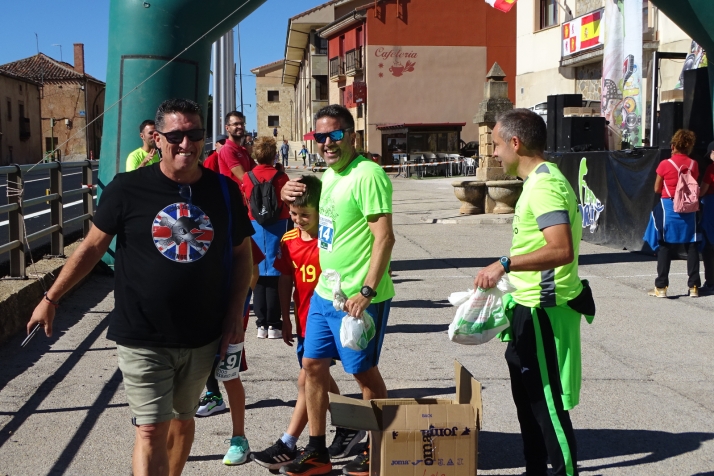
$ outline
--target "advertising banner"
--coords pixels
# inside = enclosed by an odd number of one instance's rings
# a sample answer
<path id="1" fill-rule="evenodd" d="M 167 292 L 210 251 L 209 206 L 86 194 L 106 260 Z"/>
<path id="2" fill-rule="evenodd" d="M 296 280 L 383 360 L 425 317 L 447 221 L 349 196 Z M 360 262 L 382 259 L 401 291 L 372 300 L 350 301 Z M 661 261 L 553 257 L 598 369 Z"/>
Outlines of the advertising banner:
<path id="1" fill-rule="evenodd" d="M 606 2 L 603 21 L 604 49 L 602 84 L 602 114 L 610 124 L 610 128 L 619 132 L 622 141 L 633 147 L 641 146 L 644 131 L 642 95 L 642 0 L 615 0 Z"/>
<path id="2" fill-rule="evenodd" d="M 633 151 L 608 151 L 573 153 L 550 153 L 547 158 L 557 164 L 573 188 L 580 204 L 583 230 L 582 239 L 589 242 L 614 248 L 642 252 L 644 243 L 642 239 L 649 220 L 650 213 L 658 197 L 653 192 L 657 166 L 668 152 L 655 149 L 638 149 Z"/>
<path id="3" fill-rule="evenodd" d="M 601 9 L 564 23 L 562 27 L 562 55 L 563 57 L 598 47 L 603 44 L 601 32 L 603 14 L 605 10 Z"/>

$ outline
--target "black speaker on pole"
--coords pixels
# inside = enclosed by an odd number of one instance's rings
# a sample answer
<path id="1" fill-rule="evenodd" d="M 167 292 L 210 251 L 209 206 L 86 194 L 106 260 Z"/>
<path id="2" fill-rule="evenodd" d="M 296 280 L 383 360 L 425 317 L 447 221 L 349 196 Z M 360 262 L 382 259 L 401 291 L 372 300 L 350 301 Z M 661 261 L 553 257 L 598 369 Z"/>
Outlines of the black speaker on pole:
<path id="1" fill-rule="evenodd" d="M 563 94 L 548 96 L 548 101 L 547 146 L 549 151 L 557 151 L 561 150 L 558 140 L 559 135 L 563 127 L 564 112 L 564 108 L 569 107 L 582 107 L 582 94 Z"/>
<path id="2" fill-rule="evenodd" d="M 710 91 L 709 74 L 708 67 L 694 69 L 683 72 L 683 87 L 684 91 L 683 108 L 683 128 L 693 131 L 696 135 L 696 141 L 694 150 L 702 152 L 706 151 L 708 145 L 714 138 L 712 115 L 712 104 Z"/>
<path id="3" fill-rule="evenodd" d="M 604 117 L 564 117 L 562 120 L 562 126 L 558 133 L 557 142 L 558 146 L 557 151 L 560 152 L 598 150 L 606 150 L 606 122 Z"/>
<path id="4" fill-rule="evenodd" d="M 675 132 L 683 127 L 683 102 L 668 102 L 660 104 L 658 141 L 659 149 L 666 150 L 670 149 L 670 142 Z"/>

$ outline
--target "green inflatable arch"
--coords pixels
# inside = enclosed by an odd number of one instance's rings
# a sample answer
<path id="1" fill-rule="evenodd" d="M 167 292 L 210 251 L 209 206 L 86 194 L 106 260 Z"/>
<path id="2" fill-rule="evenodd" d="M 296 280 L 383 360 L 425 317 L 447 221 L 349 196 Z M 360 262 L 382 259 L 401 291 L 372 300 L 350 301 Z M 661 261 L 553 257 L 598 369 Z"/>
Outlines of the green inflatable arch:
<path id="1" fill-rule="evenodd" d="M 165 99 L 176 97 L 192 99 L 201 105 L 205 115 L 207 106 L 212 44 L 266 1 L 264 0 L 111 0 L 110 11 L 106 97 L 98 185 L 98 195 L 118 172 L 124 172 L 127 154 L 139 147 L 138 126 L 143 120 L 153 118 L 159 104 Z M 113 245 L 104 260 L 108 265 L 113 265 Z"/>

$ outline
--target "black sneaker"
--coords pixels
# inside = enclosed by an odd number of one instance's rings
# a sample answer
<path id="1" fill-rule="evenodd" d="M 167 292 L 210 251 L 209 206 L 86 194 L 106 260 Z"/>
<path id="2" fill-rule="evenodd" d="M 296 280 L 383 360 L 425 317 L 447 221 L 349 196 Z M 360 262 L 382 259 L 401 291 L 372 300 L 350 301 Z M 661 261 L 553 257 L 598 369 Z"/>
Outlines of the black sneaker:
<path id="1" fill-rule="evenodd" d="M 331 458 L 343 458 L 348 456 L 353 447 L 359 443 L 366 435 L 365 431 L 352 430 L 338 427 L 335 432 L 335 436 L 331 444 L 328 449 Z"/>
<path id="2" fill-rule="evenodd" d="M 317 450 L 306 448 L 295 458 L 293 462 L 281 467 L 280 473 L 290 476 L 308 476 L 329 474 L 332 470 L 332 464 L 327 449 Z"/>
<path id="3" fill-rule="evenodd" d="M 369 476 L 370 466 L 369 447 L 365 447 L 365 449 L 351 462 L 347 464 L 343 467 L 343 474 L 350 476 Z"/>
<path id="4" fill-rule="evenodd" d="M 293 449 L 292 450 L 280 439 L 278 439 L 275 444 L 263 451 L 251 453 L 251 459 L 258 464 L 271 470 L 278 470 L 283 466 L 291 462 L 296 458 L 298 454 L 297 450 Z"/>

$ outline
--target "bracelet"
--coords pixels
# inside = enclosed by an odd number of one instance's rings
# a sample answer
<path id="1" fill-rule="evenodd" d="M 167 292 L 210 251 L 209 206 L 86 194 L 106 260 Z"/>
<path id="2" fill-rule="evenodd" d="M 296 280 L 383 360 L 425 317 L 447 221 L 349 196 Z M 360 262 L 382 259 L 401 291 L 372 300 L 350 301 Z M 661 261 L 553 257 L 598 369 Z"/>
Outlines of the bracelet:
<path id="1" fill-rule="evenodd" d="M 60 307 L 59 306 L 59 303 L 50 299 L 48 296 L 48 292 L 45 292 L 43 295 L 45 300 L 50 303 L 50 304 L 56 308 Z"/>

